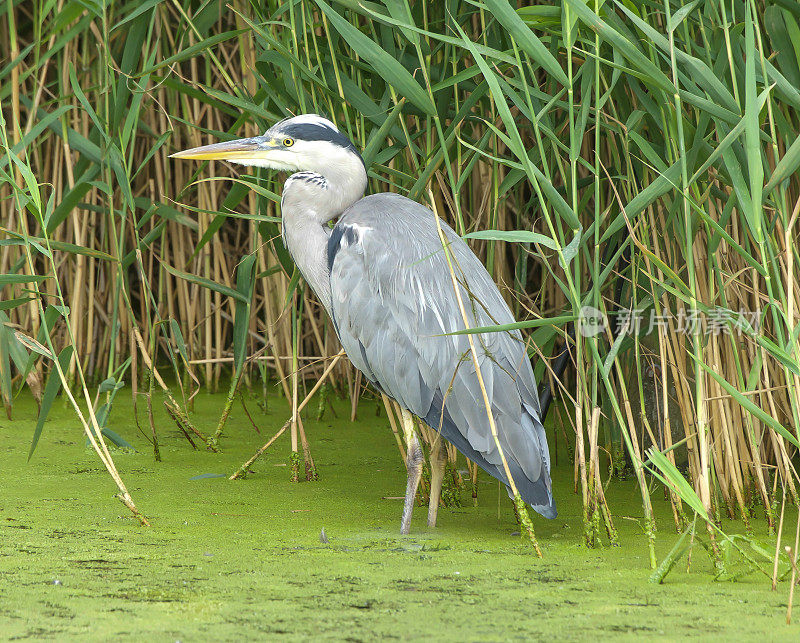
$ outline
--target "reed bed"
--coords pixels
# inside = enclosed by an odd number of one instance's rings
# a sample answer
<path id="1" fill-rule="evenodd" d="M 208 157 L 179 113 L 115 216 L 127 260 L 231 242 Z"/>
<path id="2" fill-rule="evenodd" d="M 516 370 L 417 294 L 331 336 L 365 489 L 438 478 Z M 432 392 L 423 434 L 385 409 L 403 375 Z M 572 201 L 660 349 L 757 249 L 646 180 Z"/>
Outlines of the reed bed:
<path id="1" fill-rule="evenodd" d="M 275 384 L 296 408 L 341 348 L 323 310 L 300 280 L 280 240 L 276 174 L 172 163 L 167 154 L 223 138 L 255 135 L 286 115 L 312 111 L 328 115 L 363 149 L 373 191 L 397 191 L 430 203 L 474 246 L 522 321 L 538 377 L 556 390 L 556 437 L 574 461 L 576 492 L 583 494 L 586 544 L 615 540 L 614 507 L 604 494 L 615 478 L 629 471 L 638 481 L 654 569 L 653 477 L 661 481 L 678 533 L 694 535 L 695 513 L 706 526 L 709 547 L 722 572 L 721 542 L 737 543 L 719 529 L 723 516 L 740 519 L 748 533 L 757 518 L 772 532 L 782 516 L 781 500 L 798 504 L 796 457 L 800 432 L 797 241 L 800 206 L 800 7 L 790 0 L 584 1 L 512 5 L 506 0 L 427 2 L 330 0 L 247 2 L 8 1 L 0 15 L 0 143 L 0 398 L 10 418 L 17 391 L 28 386 L 41 401 L 43 418 L 60 389 L 67 391 L 110 471 L 115 472 L 104 438 L 117 441 L 105 422 L 123 381 L 140 406 L 152 410 L 155 390 L 167 391 L 167 408 L 189 439 L 216 448 L 229 410 L 244 389 L 266 402 Z M 319 414 L 331 393 L 350 397 L 353 415 L 360 395 L 371 395 L 347 360 L 338 361 L 320 390 Z M 198 389 L 229 390 L 218 427 L 195 428 L 190 421 L 191 400 Z M 294 476 L 316 476 L 300 414 L 290 421 Z M 568 374 L 554 380 L 552 364 L 566 350 Z M 158 431 L 151 421 L 145 429 L 158 457 Z"/>

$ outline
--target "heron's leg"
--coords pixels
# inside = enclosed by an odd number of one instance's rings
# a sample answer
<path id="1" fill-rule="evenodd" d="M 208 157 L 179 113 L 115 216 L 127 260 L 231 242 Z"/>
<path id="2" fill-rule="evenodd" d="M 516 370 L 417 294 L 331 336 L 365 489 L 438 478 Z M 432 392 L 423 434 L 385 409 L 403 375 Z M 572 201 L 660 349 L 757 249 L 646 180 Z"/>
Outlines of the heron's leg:
<path id="1" fill-rule="evenodd" d="M 407 455 L 406 462 L 408 477 L 401 526 L 401 534 L 408 534 L 410 529 L 410 522 L 413 510 L 417 489 L 422 473 L 423 453 L 415 432 L 411 413 L 407 409 L 402 409 L 402 424 L 407 447 Z"/>
<path id="2" fill-rule="evenodd" d="M 441 439 L 438 435 L 431 448 L 430 461 L 431 470 L 430 497 L 428 516 L 428 527 L 435 527 L 436 523 L 446 462 L 447 462 L 447 454 Z"/>

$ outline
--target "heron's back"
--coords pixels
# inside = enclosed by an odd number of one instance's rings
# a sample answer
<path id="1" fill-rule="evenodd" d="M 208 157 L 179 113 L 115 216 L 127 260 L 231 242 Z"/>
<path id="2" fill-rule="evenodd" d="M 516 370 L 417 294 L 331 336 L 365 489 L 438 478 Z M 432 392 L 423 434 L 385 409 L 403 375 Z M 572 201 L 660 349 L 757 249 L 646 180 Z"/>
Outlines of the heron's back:
<path id="1" fill-rule="evenodd" d="M 434 214 L 424 206 L 399 195 L 385 193 L 365 197 L 346 210 L 331 233 L 328 249 L 332 300 L 330 313 L 341 341 L 352 362 L 380 389 L 425 421 L 490 474 L 506 483 L 501 460 L 491 433 L 467 335 L 447 335 L 465 327 L 452 281 L 448 260 L 439 237 Z M 548 518 L 556 515 L 551 491 L 549 451 L 541 422 L 535 380 L 520 331 L 473 334 L 481 371 L 502 446 L 515 483 L 525 501 Z M 451 228 L 441 220 L 469 327 L 479 327 L 514 322 L 514 317 L 482 263 Z"/>

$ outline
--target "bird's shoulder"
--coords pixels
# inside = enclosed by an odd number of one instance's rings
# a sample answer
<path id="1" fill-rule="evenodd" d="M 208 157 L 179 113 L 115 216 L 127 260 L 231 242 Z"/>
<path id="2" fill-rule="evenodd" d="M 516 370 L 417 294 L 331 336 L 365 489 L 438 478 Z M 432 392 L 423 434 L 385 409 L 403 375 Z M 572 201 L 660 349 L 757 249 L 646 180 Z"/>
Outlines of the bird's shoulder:
<path id="1" fill-rule="evenodd" d="M 331 270 L 338 253 L 343 250 L 380 259 L 390 260 L 402 265 L 424 259 L 432 259 L 434 263 L 445 262 L 438 230 L 440 226 L 443 233 L 459 255 L 464 254 L 467 261 L 477 260 L 463 241 L 443 219 L 436 220 L 434 213 L 427 207 L 402 195 L 393 193 L 380 193 L 363 197 L 344 212 L 331 232 L 328 245 L 328 262 Z"/>
<path id="2" fill-rule="evenodd" d="M 514 322 L 514 316 L 485 267 L 460 236 L 426 207 L 401 195 L 386 193 L 365 197 L 345 211 L 332 231 L 328 245 L 333 316 L 340 338 L 359 368 L 396 399 L 407 397 L 399 383 L 393 383 L 391 372 L 407 358 L 415 362 L 429 388 L 427 398 L 440 385 L 446 390 L 452 379 L 454 370 L 469 349 L 467 335 L 448 335 L 468 327 L 481 327 Z M 532 407 L 538 408 L 535 384 L 520 330 L 480 335 L 481 353 L 494 356 L 484 368 L 517 373 L 518 387 Z M 440 228 L 448 242 L 446 251 L 439 235 Z M 461 296 L 455 296 L 453 273 Z M 407 407 L 417 412 L 419 403 Z M 381 374 L 382 365 L 388 365 L 386 373 Z"/>
<path id="3" fill-rule="evenodd" d="M 419 222 L 433 218 L 433 213 L 429 208 L 416 201 L 397 193 L 384 192 L 368 195 L 359 200 L 348 208 L 340 217 L 340 222 L 346 225 L 352 222 L 359 222 L 380 224 L 395 219 L 415 222 Z"/>

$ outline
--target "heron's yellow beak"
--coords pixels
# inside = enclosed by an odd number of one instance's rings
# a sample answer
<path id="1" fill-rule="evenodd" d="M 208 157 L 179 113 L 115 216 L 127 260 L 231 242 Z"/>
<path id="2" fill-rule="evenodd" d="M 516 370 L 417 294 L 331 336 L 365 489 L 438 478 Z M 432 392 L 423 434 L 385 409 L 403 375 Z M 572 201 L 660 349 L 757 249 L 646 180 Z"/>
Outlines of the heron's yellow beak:
<path id="1" fill-rule="evenodd" d="M 253 137 L 218 143 L 180 151 L 170 155 L 171 158 L 205 160 L 220 160 L 241 161 L 262 159 L 273 149 L 272 142 L 264 137 Z"/>

